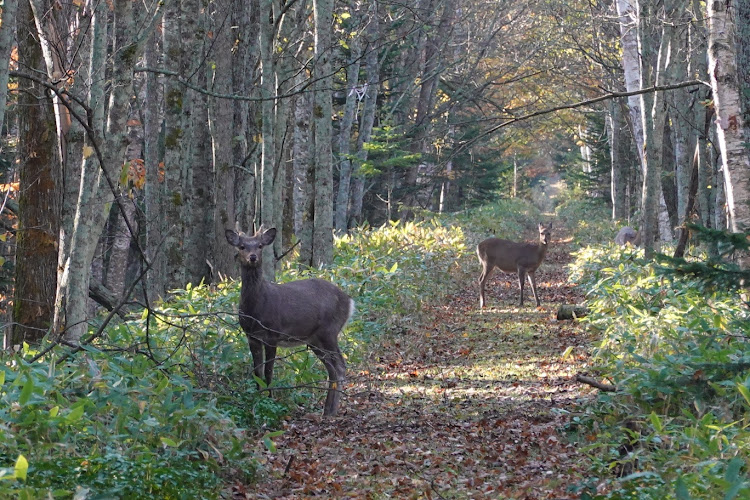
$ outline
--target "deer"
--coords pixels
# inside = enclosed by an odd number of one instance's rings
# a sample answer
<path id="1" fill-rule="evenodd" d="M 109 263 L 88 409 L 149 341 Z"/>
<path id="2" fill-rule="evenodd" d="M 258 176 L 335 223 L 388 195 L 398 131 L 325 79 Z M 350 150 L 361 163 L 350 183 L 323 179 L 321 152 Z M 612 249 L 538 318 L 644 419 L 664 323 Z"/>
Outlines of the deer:
<path id="1" fill-rule="evenodd" d="M 641 233 L 628 226 L 625 226 L 619 231 L 615 237 L 615 243 L 620 246 L 626 246 L 629 244 L 633 246 L 640 246 L 641 242 Z"/>
<path id="2" fill-rule="evenodd" d="M 236 248 L 241 272 L 241 287 L 239 309 L 239 322 L 247 337 L 252 357 L 255 376 L 264 381 L 267 386 L 271 384 L 277 347 L 288 347 L 307 345 L 324 365 L 328 374 L 328 387 L 323 416 L 334 416 L 338 413 L 341 390 L 346 374 L 346 365 L 338 343 L 338 335 L 351 317 L 355 308 L 354 301 L 342 290 L 328 281 L 320 279 L 306 279 L 279 284 L 268 281 L 263 277 L 262 262 L 263 248 L 271 245 L 276 237 L 276 228 L 265 229 L 261 227 L 253 236 L 230 228 L 225 230 L 227 242 Z"/>
<path id="3" fill-rule="evenodd" d="M 520 290 L 520 306 L 523 306 L 524 298 L 524 286 L 527 275 L 529 280 L 537 307 L 541 306 L 537 293 L 535 279 L 535 272 L 543 261 L 546 255 L 551 235 L 552 223 L 546 226 L 540 222 L 538 226 L 540 239 L 538 244 L 517 242 L 493 237 L 485 240 L 477 245 L 477 255 L 482 266 L 482 271 L 479 278 L 480 296 L 480 308 L 485 307 L 485 284 L 493 270 L 497 268 L 504 272 L 517 273 Z"/>

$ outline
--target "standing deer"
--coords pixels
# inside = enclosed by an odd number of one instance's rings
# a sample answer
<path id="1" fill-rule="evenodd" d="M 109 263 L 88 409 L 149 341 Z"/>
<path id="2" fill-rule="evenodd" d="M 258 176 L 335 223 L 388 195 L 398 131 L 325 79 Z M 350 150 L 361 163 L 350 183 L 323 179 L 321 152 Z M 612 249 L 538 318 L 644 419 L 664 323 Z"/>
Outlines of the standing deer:
<path id="1" fill-rule="evenodd" d="M 537 293 L 535 279 L 535 272 L 545 258 L 551 234 L 552 222 L 546 227 L 540 222 L 539 227 L 540 244 L 521 243 L 497 238 L 490 238 L 483 241 L 477 246 L 477 254 L 482 266 L 482 272 L 479 279 L 480 291 L 480 308 L 485 306 L 485 284 L 495 266 L 504 272 L 517 273 L 520 289 L 520 306 L 523 306 L 525 277 L 528 275 L 537 307 L 541 305 Z"/>
<path id="2" fill-rule="evenodd" d="M 308 279 L 279 284 L 266 281 L 263 276 L 262 265 L 262 249 L 272 244 L 276 235 L 275 227 L 264 231 L 262 227 L 253 236 L 229 229 L 225 231 L 227 242 L 238 249 L 237 257 L 241 267 L 241 292 L 239 308 L 240 324 L 247 336 L 253 360 L 255 376 L 265 380 L 266 385 L 271 383 L 277 346 L 288 347 L 307 344 L 324 365 L 328 373 L 329 385 L 323 415 L 337 415 L 341 387 L 344 382 L 346 370 L 345 362 L 338 345 L 338 335 L 354 311 L 354 301 L 345 293 L 330 282 L 319 279 Z M 262 373 L 264 365 L 265 378 Z"/>

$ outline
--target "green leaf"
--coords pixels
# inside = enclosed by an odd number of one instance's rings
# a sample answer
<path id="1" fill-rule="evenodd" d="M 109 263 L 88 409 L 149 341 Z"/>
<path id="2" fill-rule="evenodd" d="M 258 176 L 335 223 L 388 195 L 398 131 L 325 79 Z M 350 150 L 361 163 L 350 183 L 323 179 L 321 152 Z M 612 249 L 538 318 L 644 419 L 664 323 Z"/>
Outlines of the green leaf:
<path id="1" fill-rule="evenodd" d="M 562 360 L 566 360 L 574 350 L 574 346 L 568 346 L 562 355 Z"/>
<path id="2" fill-rule="evenodd" d="M 739 479 L 740 470 L 744 463 L 744 461 L 738 457 L 734 457 L 729 463 L 725 475 L 725 479 L 730 483 L 737 483 Z"/>
<path id="3" fill-rule="evenodd" d="M 166 446 L 173 447 L 178 447 L 179 443 L 168 437 L 160 437 L 160 441 Z"/>
<path id="4" fill-rule="evenodd" d="M 661 420 L 659 416 L 654 412 L 652 412 L 649 416 L 650 422 L 651 420 L 652 425 L 657 432 L 662 432 L 663 430 L 663 425 Z"/>
<path id="5" fill-rule="evenodd" d="M 4 370 L 0 369 L 0 386 L 2 386 L 4 384 L 6 375 Z"/>
<path id="6" fill-rule="evenodd" d="M 16 478 L 25 480 L 27 476 L 28 467 L 28 463 L 23 455 L 19 455 L 16 462 L 14 469 L 14 475 Z"/>
<path id="7" fill-rule="evenodd" d="M 72 409 L 70 413 L 64 418 L 68 423 L 72 423 L 78 421 L 83 416 L 84 410 L 83 405 L 78 405 Z"/>
<path id="8" fill-rule="evenodd" d="M 681 476 L 677 478 L 675 486 L 675 495 L 677 500 L 690 500 L 690 495 L 687 486 Z"/>
<path id="9" fill-rule="evenodd" d="M 56 417 L 58 415 L 60 407 L 59 406 L 55 406 L 49 410 L 49 416 L 52 418 Z"/>
<path id="10" fill-rule="evenodd" d="M 279 430 L 280 431 L 268 432 L 263 436 L 263 442 L 266 447 L 270 452 L 275 453 L 277 449 L 275 444 L 272 439 L 281 435 L 285 431 Z"/>
<path id="11" fill-rule="evenodd" d="M 395 273 L 398 268 L 398 262 L 395 262 L 391 268 L 390 267 L 389 273 Z"/>
<path id="12" fill-rule="evenodd" d="M 738 390 L 748 404 L 749 406 L 750 404 L 750 389 L 743 384 L 739 383 L 737 385 Z M 2 384 L 1 380 L 0 382 L 0 386 Z"/>
<path id="13" fill-rule="evenodd" d="M 27 377 L 26 383 L 25 383 L 23 388 L 19 397 L 19 404 L 23 406 L 28 402 L 32 394 L 34 386 L 32 377 Z"/>
<path id="14" fill-rule="evenodd" d="M 167 386 L 169 382 L 169 379 L 165 376 L 164 376 L 155 389 L 155 392 L 158 393 L 162 392 Z"/>

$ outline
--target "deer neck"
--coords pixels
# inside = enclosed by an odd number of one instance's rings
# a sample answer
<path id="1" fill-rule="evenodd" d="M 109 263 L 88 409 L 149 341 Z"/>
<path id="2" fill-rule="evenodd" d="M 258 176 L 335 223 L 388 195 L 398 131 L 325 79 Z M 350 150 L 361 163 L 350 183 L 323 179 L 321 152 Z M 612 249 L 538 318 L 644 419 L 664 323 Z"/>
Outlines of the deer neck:
<path id="1" fill-rule="evenodd" d="M 543 259 L 545 256 L 547 251 L 548 245 L 542 241 L 541 240 L 538 246 L 538 253 L 540 258 Z"/>
<path id="2" fill-rule="evenodd" d="M 263 276 L 262 266 L 255 267 L 243 266 L 241 269 L 241 292 L 240 307 L 247 306 L 255 302 L 255 301 L 267 284 Z"/>

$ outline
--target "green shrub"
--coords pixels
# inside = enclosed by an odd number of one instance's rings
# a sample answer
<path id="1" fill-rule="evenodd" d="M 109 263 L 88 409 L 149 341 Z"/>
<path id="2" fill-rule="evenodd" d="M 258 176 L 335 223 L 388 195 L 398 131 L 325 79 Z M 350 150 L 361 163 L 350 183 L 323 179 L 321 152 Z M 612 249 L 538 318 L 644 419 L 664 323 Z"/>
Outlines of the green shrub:
<path id="1" fill-rule="evenodd" d="M 589 409 L 589 422 L 579 421 L 584 433 L 596 431 L 597 439 L 587 448 L 604 479 L 614 473 L 623 477 L 610 481 L 610 494 L 590 498 L 736 498 L 750 496 L 748 474 L 750 443 L 750 357 L 746 348 L 750 325 L 748 312 L 736 294 L 716 289 L 710 292 L 696 281 L 672 274 L 670 278 L 652 262 L 644 260 L 640 251 L 609 246 L 582 248 L 571 268 L 571 279 L 586 291 L 590 314 L 586 319 L 589 326 L 602 334 L 596 354 L 598 373 L 616 383 L 618 393 L 600 395 L 596 406 Z"/>

